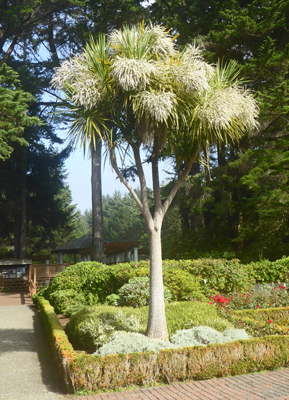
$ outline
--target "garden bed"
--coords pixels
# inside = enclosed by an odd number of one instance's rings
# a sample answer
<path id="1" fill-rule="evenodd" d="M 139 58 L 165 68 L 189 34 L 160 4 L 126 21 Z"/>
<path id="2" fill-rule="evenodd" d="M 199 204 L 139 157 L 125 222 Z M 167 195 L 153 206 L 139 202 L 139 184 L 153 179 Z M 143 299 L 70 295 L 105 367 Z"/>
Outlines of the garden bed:
<path id="1" fill-rule="evenodd" d="M 74 391 L 84 390 L 93 391 L 101 389 L 114 389 L 136 385 L 153 385 L 159 382 L 170 383 L 178 381 L 207 379 L 224 376 L 256 372 L 266 369 L 271 370 L 288 366 L 289 358 L 289 335 L 275 336 L 267 336 L 221 344 L 209 345 L 205 347 L 200 346 L 177 349 L 162 350 L 158 353 L 151 352 L 111 355 L 105 357 L 83 354 L 77 354 L 70 343 L 50 303 L 39 296 L 37 302 L 54 355 L 62 371 L 68 389 Z M 289 307 L 282 311 L 282 317 L 288 312 Z"/>

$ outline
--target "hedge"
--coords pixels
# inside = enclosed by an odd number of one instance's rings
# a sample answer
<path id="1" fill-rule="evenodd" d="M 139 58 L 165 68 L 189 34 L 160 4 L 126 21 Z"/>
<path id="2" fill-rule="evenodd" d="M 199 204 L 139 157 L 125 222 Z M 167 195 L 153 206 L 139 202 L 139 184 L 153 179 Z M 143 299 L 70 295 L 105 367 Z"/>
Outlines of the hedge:
<path id="1" fill-rule="evenodd" d="M 164 350 L 157 354 L 152 352 L 111 355 L 105 357 L 82 354 L 76 355 L 58 321 L 53 309 L 46 300 L 38 298 L 37 304 L 40 309 L 41 315 L 44 322 L 49 341 L 54 349 L 53 353 L 61 367 L 67 386 L 75 391 L 82 390 L 95 391 L 101 389 L 115 389 L 135 385 L 152 385 L 158 382 L 172 383 L 178 381 L 211 379 L 209 378 L 256 372 L 266 369 L 271 370 L 288 366 L 289 356 L 289 336 L 269 336 L 220 344 L 209 345 L 205 347 L 190 347 L 179 349 Z"/>
<path id="2" fill-rule="evenodd" d="M 74 378 L 71 373 L 71 364 L 72 360 L 77 356 L 63 329 L 53 308 L 48 301 L 43 298 L 39 297 L 36 304 L 40 312 L 40 315 L 43 322 L 45 331 L 48 339 L 49 344 L 52 350 L 53 355 L 59 367 L 65 382 L 68 391 L 70 392 L 75 390 L 74 383 Z"/>

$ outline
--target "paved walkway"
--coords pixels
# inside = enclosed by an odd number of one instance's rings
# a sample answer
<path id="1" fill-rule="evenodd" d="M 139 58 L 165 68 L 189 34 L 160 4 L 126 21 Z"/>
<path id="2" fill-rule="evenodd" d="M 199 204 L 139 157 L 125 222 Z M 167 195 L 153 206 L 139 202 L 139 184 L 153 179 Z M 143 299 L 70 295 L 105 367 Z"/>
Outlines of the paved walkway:
<path id="1" fill-rule="evenodd" d="M 152 388 L 145 388 L 132 391 L 125 391 L 118 393 L 104 393 L 96 395 L 74 397 L 65 394 L 65 390 L 57 368 L 53 361 L 40 318 L 36 309 L 31 303 L 29 297 L 21 294 L 8 294 L 0 293 L 0 400 L 282 400 L 289 400 L 289 368 L 277 371 L 201 381 L 160 386 Z"/>
<path id="2" fill-rule="evenodd" d="M 102 394 L 91 396 L 74 397 L 73 400 L 266 400 L 289 400 L 289 370 L 288 368 L 279 371 L 265 372 L 256 374 L 244 375 L 236 377 L 232 377 L 193 382 L 162 386 L 151 388 L 141 389 L 129 392 L 113 393 Z M 65 397 L 69 400 L 73 397 Z"/>
<path id="3" fill-rule="evenodd" d="M 15 306 L 4 306 L 0 307 L 0 400 L 64 400 L 65 390 L 58 369 L 53 360 L 51 354 L 40 317 L 34 305 L 17 305 Z M 8 297 L 3 298 L 2 293 L 0 296 L 0 304 L 7 302 Z M 17 299 L 21 303 L 21 296 Z"/>

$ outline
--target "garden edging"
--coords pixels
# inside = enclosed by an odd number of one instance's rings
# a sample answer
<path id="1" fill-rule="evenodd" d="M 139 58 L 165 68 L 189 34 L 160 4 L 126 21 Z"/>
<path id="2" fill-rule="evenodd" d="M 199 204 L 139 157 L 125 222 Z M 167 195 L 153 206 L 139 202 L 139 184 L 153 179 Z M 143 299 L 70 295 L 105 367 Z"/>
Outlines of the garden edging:
<path id="1" fill-rule="evenodd" d="M 53 353 L 60 367 L 68 389 L 75 391 L 82 389 L 94 391 L 101 389 L 116 389 L 120 387 L 127 387 L 133 385 L 153 385 L 158 382 L 171 383 L 178 381 L 207 379 L 224 376 L 256 372 L 267 369 L 271 370 L 288 366 L 289 356 L 289 335 L 269 336 L 213 345 L 164 350 L 158 353 L 153 352 L 111 355 L 103 357 L 84 354 L 76 354 L 60 324 L 52 306 L 43 298 L 38 298 L 37 303 Z"/>

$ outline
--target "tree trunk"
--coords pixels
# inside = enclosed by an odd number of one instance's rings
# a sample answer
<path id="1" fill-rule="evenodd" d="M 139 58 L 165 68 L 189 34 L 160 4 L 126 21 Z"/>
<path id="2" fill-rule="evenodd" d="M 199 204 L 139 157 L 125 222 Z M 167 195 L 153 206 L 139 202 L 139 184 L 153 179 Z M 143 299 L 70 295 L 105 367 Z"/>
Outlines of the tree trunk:
<path id="1" fill-rule="evenodd" d="M 26 215 L 26 172 L 24 168 L 23 168 L 21 172 L 21 183 L 20 204 L 20 224 L 19 229 L 20 233 L 19 242 L 19 259 L 25 259 L 26 257 L 26 224 L 27 220 Z"/>
<path id="2" fill-rule="evenodd" d="M 25 259 L 26 257 L 26 198 L 26 172 L 25 167 L 26 166 L 22 165 L 20 171 L 20 184 L 19 203 L 19 207 L 15 216 L 14 241 L 14 259 Z"/>
<path id="3" fill-rule="evenodd" d="M 156 224 L 153 229 L 149 228 L 148 227 L 150 256 L 150 288 L 149 311 L 149 315 L 146 336 L 163 340 L 169 340 L 167 329 L 165 313 L 164 298 L 163 276 L 162 271 L 162 258 L 161 235 L 161 220 L 160 223 Z"/>
<path id="4" fill-rule="evenodd" d="M 91 160 L 92 166 L 91 175 L 92 197 L 92 260 L 100 262 L 104 262 L 104 234 L 103 223 L 102 200 L 102 193 L 101 170 L 101 149 L 102 145 L 101 140 L 96 140 L 95 149 L 92 143 L 91 150 Z"/>

